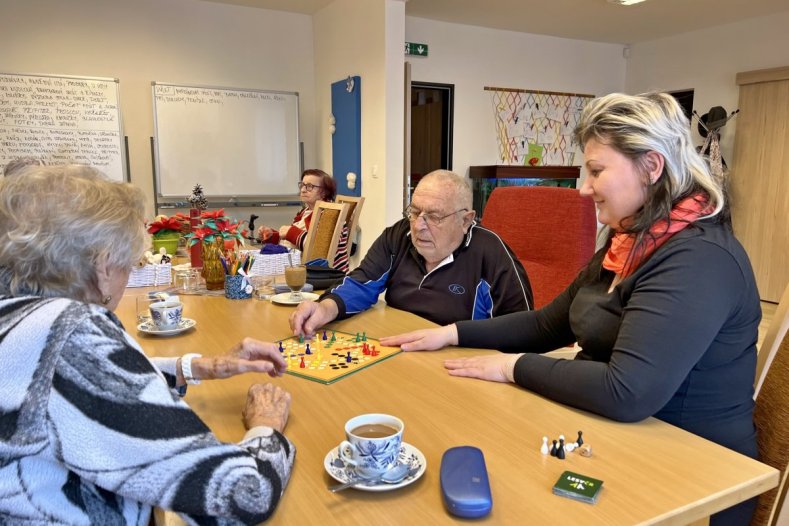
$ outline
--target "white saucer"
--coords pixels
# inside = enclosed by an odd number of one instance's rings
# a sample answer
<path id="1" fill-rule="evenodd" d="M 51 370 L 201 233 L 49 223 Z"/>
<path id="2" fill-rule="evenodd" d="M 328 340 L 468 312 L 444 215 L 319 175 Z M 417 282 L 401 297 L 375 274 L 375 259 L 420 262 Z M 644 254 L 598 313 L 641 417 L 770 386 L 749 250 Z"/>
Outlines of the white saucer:
<path id="1" fill-rule="evenodd" d="M 282 305 L 298 305 L 302 301 L 314 301 L 318 299 L 320 295 L 316 294 L 307 292 L 302 292 L 302 300 L 295 301 L 290 299 L 291 292 L 277 294 L 271 297 L 271 302 Z"/>
<path id="2" fill-rule="evenodd" d="M 352 487 L 362 491 L 377 492 L 381 492 L 393 490 L 409 485 L 421 477 L 426 470 L 427 464 L 426 458 L 420 450 L 406 442 L 402 442 L 398 458 L 399 463 L 407 464 L 411 468 L 418 468 L 418 471 L 413 475 L 396 484 L 387 484 L 382 482 L 375 485 L 362 485 Z M 328 452 L 324 460 L 324 466 L 329 475 L 339 482 L 344 483 L 349 482 L 349 472 L 353 468 L 345 463 L 338 455 L 338 448 L 334 447 Z"/>
<path id="3" fill-rule="evenodd" d="M 188 318 L 182 318 L 177 327 L 170 329 L 160 330 L 150 321 L 141 323 L 137 327 L 138 331 L 148 334 L 158 336 L 169 336 L 179 334 L 188 330 L 196 326 L 196 321 Z"/>

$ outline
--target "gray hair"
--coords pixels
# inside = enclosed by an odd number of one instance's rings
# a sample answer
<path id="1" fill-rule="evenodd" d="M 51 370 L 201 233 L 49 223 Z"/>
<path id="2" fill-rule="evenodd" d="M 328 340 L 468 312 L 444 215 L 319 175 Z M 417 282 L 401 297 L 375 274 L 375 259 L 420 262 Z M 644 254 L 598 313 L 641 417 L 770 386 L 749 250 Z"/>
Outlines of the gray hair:
<path id="1" fill-rule="evenodd" d="M 0 288 L 0 292 L 13 295 L 30 294 L 51 297 L 64 297 L 97 303 L 101 300 L 96 269 L 97 263 L 104 262 L 112 269 L 127 270 L 138 261 L 147 241 L 144 225 L 145 211 L 143 192 L 130 184 L 111 181 L 95 169 L 81 165 L 48 166 L 28 167 L 22 176 L 0 179 Z"/>
<path id="2" fill-rule="evenodd" d="M 427 174 L 420 180 L 419 185 L 424 181 L 435 181 L 441 184 L 445 184 L 452 187 L 455 191 L 456 204 L 458 208 L 464 208 L 470 211 L 473 205 L 472 191 L 468 182 L 465 178 L 451 171 L 440 169 L 442 170 L 435 170 Z"/>
<path id="3" fill-rule="evenodd" d="M 46 164 L 43 161 L 37 158 L 29 156 L 14 159 L 8 162 L 3 169 L 3 175 L 7 177 L 19 174 L 20 173 L 29 166 L 41 166 Z"/>
<path id="4" fill-rule="evenodd" d="M 698 193 L 705 194 L 711 209 L 703 218 L 714 217 L 723 212 L 719 220 L 728 221 L 728 206 L 725 183 L 712 175 L 707 164 L 694 147 L 691 138 L 689 121 L 674 97 L 665 93 L 649 93 L 638 95 L 629 95 L 614 93 L 593 100 L 584 109 L 575 131 L 575 139 L 582 148 L 590 138 L 610 146 L 627 157 L 646 174 L 645 153 L 652 151 L 661 154 L 665 161 L 663 172 L 655 184 L 647 185 L 647 197 L 643 208 L 634 215 L 629 231 L 644 233 L 659 219 L 668 219 L 672 208 L 683 199 Z"/>

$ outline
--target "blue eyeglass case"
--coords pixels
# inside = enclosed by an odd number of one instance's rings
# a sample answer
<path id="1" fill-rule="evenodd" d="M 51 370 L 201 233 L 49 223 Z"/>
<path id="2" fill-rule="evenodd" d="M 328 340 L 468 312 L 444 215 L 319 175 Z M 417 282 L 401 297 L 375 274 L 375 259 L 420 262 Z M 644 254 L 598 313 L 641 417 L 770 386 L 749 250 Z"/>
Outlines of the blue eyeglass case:
<path id="1" fill-rule="evenodd" d="M 481 450 L 472 446 L 459 446 L 447 450 L 442 457 L 440 472 L 440 482 L 443 500 L 448 511 L 454 515 L 466 518 L 478 518 L 487 515 L 492 510 L 492 499 L 484 456 Z"/>

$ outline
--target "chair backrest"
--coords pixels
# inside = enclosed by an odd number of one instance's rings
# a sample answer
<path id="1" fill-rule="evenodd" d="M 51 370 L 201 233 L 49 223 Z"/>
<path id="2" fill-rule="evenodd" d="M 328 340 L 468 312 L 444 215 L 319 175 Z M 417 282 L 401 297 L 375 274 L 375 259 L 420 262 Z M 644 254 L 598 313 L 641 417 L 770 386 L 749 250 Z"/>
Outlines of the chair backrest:
<path id="1" fill-rule="evenodd" d="M 301 259 L 303 263 L 320 258 L 326 259 L 331 265 L 334 259 L 348 212 L 347 204 L 318 201 L 314 207 L 307 235 L 305 240 Z"/>
<path id="2" fill-rule="evenodd" d="M 777 520 L 787 493 L 787 464 L 789 464 L 789 449 L 786 444 L 789 433 L 789 376 L 789 334 L 784 334 L 763 381 L 759 395 L 756 399 L 754 414 L 754 421 L 757 431 L 757 441 L 760 461 L 781 471 L 781 479 L 778 487 L 760 495 L 757 508 L 751 523 L 752 526 L 763 526 L 777 524 Z"/>
<path id="3" fill-rule="evenodd" d="M 340 203 L 344 203 L 348 205 L 347 221 L 349 229 L 349 241 L 354 241 L 358 225 L 359 219 L 363 206 L 365 197 L 361 197 L 341 195 L 336 195 L 335 202 Z"/>
<path id="4" fill-rule="evenodd" d="M 580 196 L 578 190 L 556 187 L 531 186 L 527 187 L 499 187 L 494 189 L 485 206 L 481 222 L 483 226 L 494 231 L 510 246 L 525 268 L 533 290 L 535 308 L 540 308 L 551 301 L 570 284 L 594 253 L 597 225 L 594 204 L 591 198 Z"/>
<path id="5" fill-rule="evenodd" d="M 789 328 L 789 284 L 787 284 L 767 331 L 758 353 L 755 379 L 754 386 L 754 399 L 756 399 L 763 383 L 767 372 L 782 341 Z"/>

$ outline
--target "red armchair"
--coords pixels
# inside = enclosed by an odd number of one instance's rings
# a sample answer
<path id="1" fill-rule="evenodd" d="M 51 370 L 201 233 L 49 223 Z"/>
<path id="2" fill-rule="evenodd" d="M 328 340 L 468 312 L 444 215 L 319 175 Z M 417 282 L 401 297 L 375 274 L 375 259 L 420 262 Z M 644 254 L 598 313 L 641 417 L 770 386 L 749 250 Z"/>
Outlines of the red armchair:
<path id="1" fill-rule="evenodd" d="M 594 204 L 590 197 L 581 197 L 577 189 L 554 187 L 531 186 L 527 187 L 499 187 L 494 189 L 485 206 L 481 222 L 483 226 L 495 232 L 510 246 L 525 268 L 533 289 L 535 308 L 540 308 L 551 301 L 570 284 L 594 253 L 597 224 Z"/>

